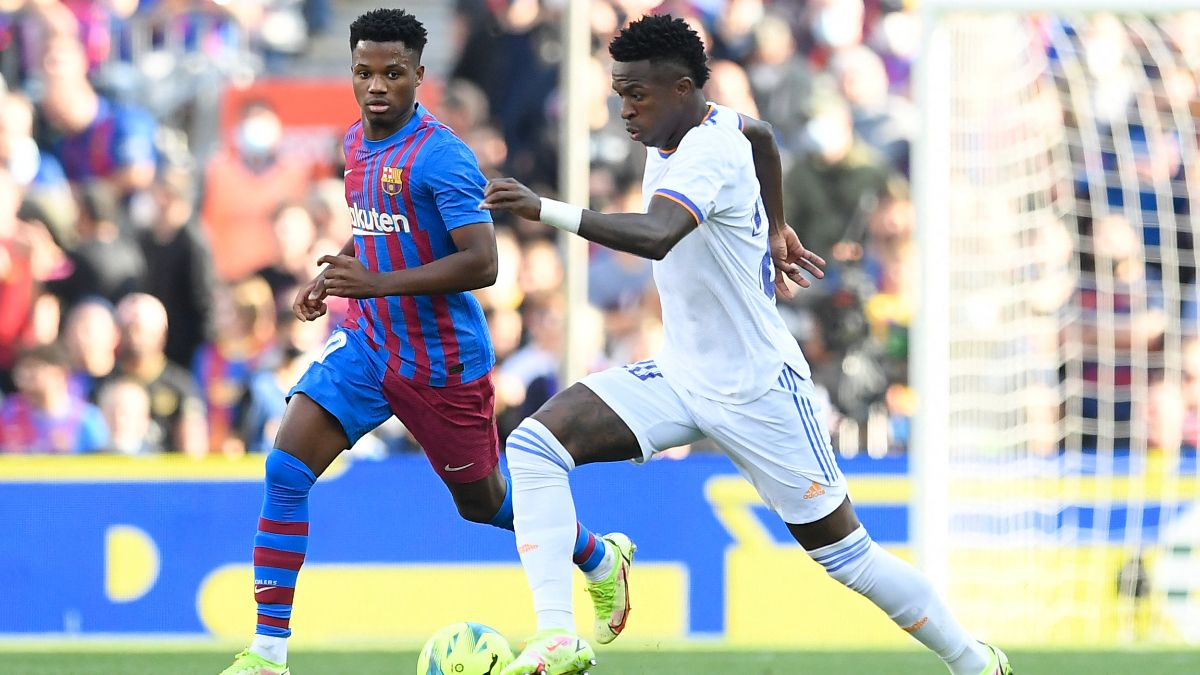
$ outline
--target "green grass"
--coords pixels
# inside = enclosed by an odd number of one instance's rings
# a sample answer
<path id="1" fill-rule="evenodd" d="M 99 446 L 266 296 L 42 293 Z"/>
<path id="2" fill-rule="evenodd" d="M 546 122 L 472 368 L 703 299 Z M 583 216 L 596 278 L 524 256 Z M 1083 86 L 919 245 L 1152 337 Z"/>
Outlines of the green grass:
<path id="1" fill-rule="evenodd" d="M 713 651 L 706 648 L 700 651 L 620 652 L 602 653 L 595 675 L 943 675 L 947 672 L 932 655 L 918 651 L 845 653 L 841 652 L 793 652 Z M 207 650 L 122 653 L 107 649 L 88 652 L 75 650 L 26 652 L 0 651 L 0 675 L 217 675 L 230 661 L 232 655 Z M 1164 675 L 1200 673 L 1200 651 L 1028 652 L 1010 652 L 1016 675 Z M 411 675 L 415 668 L 415 654 L 410 652 L 348 651 L 296 651 L 290 659 L 294 675 Z"/>

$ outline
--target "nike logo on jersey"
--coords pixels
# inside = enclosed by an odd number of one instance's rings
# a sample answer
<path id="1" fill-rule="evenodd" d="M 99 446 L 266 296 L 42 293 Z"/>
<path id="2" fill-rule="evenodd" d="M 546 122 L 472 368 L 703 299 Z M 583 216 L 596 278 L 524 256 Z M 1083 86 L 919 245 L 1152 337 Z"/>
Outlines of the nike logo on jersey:
<path id="1" fill-rule="evenodd" d="M 344 172 L 344 177 L 348 176 L 352 173 L 353 169 L 345 169 Z"/>
<path id="2" fill-rule="evenodd" d="M 448 472 L 456 472 L 461 471 L 470 467 L 474 465 L 474 462 L 460 466 L 456 467 L 452 467 L 449 464 L 445 465 L 444 470 Z"/>

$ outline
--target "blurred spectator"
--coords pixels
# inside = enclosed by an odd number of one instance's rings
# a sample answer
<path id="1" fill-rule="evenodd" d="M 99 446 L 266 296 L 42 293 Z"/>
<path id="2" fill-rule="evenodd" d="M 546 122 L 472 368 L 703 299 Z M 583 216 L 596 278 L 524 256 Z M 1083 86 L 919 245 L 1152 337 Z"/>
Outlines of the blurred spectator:
<path id="1" fill-rule="evenodd" d="M 320 352 L 324 340 L 329 331 L 328 314 L 314 321 L 300 322 L 290 310 L 290 296 L 287 304 L 277 310 L 277 337 L 271 349 L 259 359 L 260 365 L 250 374 L 237 408 L 234 420 L 238 436 L 243 444 L 246 452 L 267 452 L 273 448 L 275 436 L 287 405 L 286 394 L 305 369 Z"/>
<path id="2" fill-rule="evenodd" d="M 146 263 L 145 291 L 161 301 L 167 313 L 168 325 L 165 353 L 172 362 L 189 369 L 196 349 L 213 337 L 213 294 L 216 283 L 211 252 L 195 218 L 191 188 L 186 177 L 177 172 L 169 172 L 158 178 L 150 188 L 139 195 L 137 214 L 140 219 L 137 238 Z"/>
<path id="3" fill-rule="evenodd" d="M 1182 442 L 1195 452 L 1200 446 L 1200 338 L 1192 337 L 1184 344 L 1183 351 L 1182 376 L 1183 384 L 1182 399 L 1185 405 L 1182 427 Z"/>
<path id="4" fill-rule="evenodd" d="M 498 364 L 502 362 L 517 350 L 520 346 L 523 330 L 523 320 L 520 312 L 512 308 L 502 307 L 485 309 L 485 314 Z"/>
<path id="5" fill-rule="evenodd" d="M 646 290 L 653 282 L 651 264 L 649 260 L 627 253 L 610 249 L 599 248 L 590 257 L 588 271 L 588 287 L 589 303 L 604 310 L 637 306 Z"/>
<path id="6" fill-rule="evenodd" d="M 7 167 L 17 184 L 25 190 L 24 202 L 36 208 L 46 225 L 59 235 L 59 242 L 67 239 L 61 234 L 75 219 L 75 207 L 67 180 L 61 164 L 53 155 L 42 151 L 33 137 L 34 123 L 34 109 L 28 98 L 16 93 L 0 94 L 0 167 Z"/>
<path id="7" fill-rule="evenodd" d="M 234 147 L 219 153 L 207 166 L 202 214 L 205 232 L 210 240 L 218 277 L 225 282 L 238 281 L 260 269 L 278 262 L 280 256 L 271 218 L 281 203 L 303 200 L 313 175 L 313 168 L 302 158 L 281 156 L 282 125 L 278 116 L 270 106 L 260 101 L 245 106 L 234 133 Z"/>
<path id="8" fill-rule="evenodd" d="M 275 437 L 287 405 L 286 394 L 312 360 L 311 356 L 292 346 L 287 346 L 273 358 L 266 368 L 254 371 L 250 376 L 237 413 L 237 432 L 246 452 L 268 452 L 274 447 Z"/>
<path id="9" fill-rule="evenodd" d="M 763 0 L 726 0 L 722 5 L 720 13 L 713 23 L 714 28 L 711 34 L 711 53 L 717 59 L 726 59 L 743 62 L 754 48 L 754 30 L 765 14 Z"/>
<path id="10" fill-rule="evenodd" d="M 461 137 L 488 123 L 489 113 L 488 101 L 485 93 L 475 84 L 466 80 L 452 80 L 446 84 L 442 94 L 442 105 L 438 115 L 439 119 L 453 130 Z"/>
<path id="11" fill-rule="evenodd" d="M 312 252 L 317 240 L 317 228 L 309 211 L 298 203 L 283 203 L 276 211 L 273 218 L 273 230 L 277 248 L 280 252 L 279 258 L 274 264 L 258 270 L 254 275 L 266 281 L 274 294 L 278 294 L 285 289 L 289 289 L 306 282 L 316 275 L 319 269 L 315 261 L 320 257 Z"/>
<path id="12" fill-rule="evenodd" d="M 865 9 L 863 0 L 813 0 L 805 5 L 804 19 L 810 40 L 809 57 L 811 62 L 822 68 L 826 65 L 831 52 L 837 49 L 862 43 L 865 17 Z"/>
<path id="13" fill-rule="evenodd" d="M 57 331 L 54 315 L 58 312 L 57 303 L 51 298 L 42 299 L 41 284 L 59 267 L 62 255 L 43 226 L 18 220 L 17 214 L 21 191 L 9 172 L 0 167 L 0 389 L 10 390 L 9 373 L 14 363 L 16 352 L 25 347 L 52 341 Z M 54 331 L 47 336 L 47 329 Z"/>
<path id="14" fill-rule="evenodd" d="M 497 370 L 495 376 L 498 406 L 506 411 L 502 427 L 511 429 L 534 412 L 560 389 L 558 371 L 562 356 L 564 313 L 560 295 L 556 295 L 532 298 L 522 312 L 526 333 L 526 343 L 510 356 Z"/>
<path id="15" fill-rule="evenodd" d="M 746 73 L 741 66 L 732 61 L 720 60 L 710 62 L 711 76 L 705 87 L 705 92 L 709 100 L 734 109 L 743 114 L 756 119 L 760 117 Z"/>
<path id="16" fill-rule="evenodd" d="M 1131 394 L 1136 368 L 1126 360 L 1115 360 L 1107 350 L 1133 351 L 1139 353 L 1154 351 L 1167 326 L 1163 293 L 1156 281 L 1147 278 L 1141 241 L 1133 227 L 1121 216 L 1109 216 L 1092 222 L 1091 243 L 1095 273 L 1082 279 L 1075 300 L 1078 315 L 1069 340 L 1078 340 L 1084 348 L 1081 367 L 1084 384 L 1080 404 L 1084 418 L 1111 420 L 1117 424 L 1114 433 L 1103 440 L 1091 432 L 1083 434 L 1082 447 L 1090 450 L 1109 443 L 1118 448 L 1127 448 L 1130 441 L 1128 423 L 1133 417 L 1135 404 Z"/>
<path id="17" fill-rule="evenodd" d="M 97 403 L 112 434 L 107 449 L 116 453 L 128 455 L 157 454 L 163 451 L 160 429 L 155 425 L 151 415 L 151 402 L 146 388 L 133 379 L 123 377 L 114 379 L 105 384 L 99 392 Z"/>
<path id="18" fill-rule="evenodd" d="M 796 50 L 796 44 L 791 28 L 782 17 L 768 13 L 755 28 L 754 37 L 755 49 L 748 62 L 747 74 L 758 109 L 764 118 L 772 124 L 785 153 L 794 153 L 803 149 L 802 132 L 811 106 L 810 99 L 813 87 L 813 76 L 807 62 Z"/>
<path id="19" fill-rule="evenodd" d="M 66 317 L 60 339 L 66 353 L 70 370 L 71 393 L 83 399 L 94 401 L 97 385 L 111 374 L 115 367 L 119 340 L 119 335 L 112 305 L 105 300 L 97 298 L 88 298 L 76 304 Z"/>
<path id="20" fill-rule="evenodd" d="M 496 230 L 497 263 L 498 269 L 496 282 L 492 285 L 474 292 L 485 309 L 496 308 L 516 309 L 524 299 L 524 291 L 520 282 L 524 254 L 520 244 L 510 229 L 501 228 Z"/>
<path id="21" fill-rule="evenodd" d="M 99 95 L 87 79 L 87 65 L 77 41 L 64 37 L 51 41 L 45 61 L 46 89 L 41 104 L 44 116 L 60 135 L 54 147 L 69 180 L 76 185 L 99 179 L 108 183 L 117 194 L 124 195 L 149 185 L 155 174 L 157 155 L 155 146 L 156 122 L 147 111 L 129 104 L 116 102 Z"/>
<path id="22" fill-rule="evenodd" d="M 31 454 L 63 454 L 96 452 L 106 448 L 109 441 L 109 431 L 100 410 L 70 392 L 66 354 L 57 345 L 43 345 L 23 351 L 17 358 L 14 373 L 17 392 L 6 399 L 0 409 L 0 452 Z"/>
<path id="23" fill-rule="evenodd" d="M 67 253 L 72 269 L 69 276 L 48 284 L 48 289 L 61 299 L 64 307 L 69 308 L 85 297 L 95 295 L 114 303 L 126 294 L 142 289 L 146 273 L 146 264 L 139 247 L 131 240 L 122 236 L 117 220 L 120 213 L 118 197 L 106 183 L 92 182 L 80 188 L 79 218 L 76 228 L 77 242 Z"/>
<path id="24" fill-rule="evenodd" d="M 524 248 L 518 278 L 522 290 L 525 295 L 547 295 L 558 292 L 562 285 L 563 275 L 562 261 L 557 246 L 551 239 L 537 239 L 526 244 Z"/>
<path id="25" fill-rule="evenodd" d="M 207 436 L 203 404 L 190 373 L 167 359 L 164 352 L 167 330 L 167 314 L 161 302 L 149 294 L 135 293 L 124 297 L 117 306 L 116 314 L 121 336 L 118 364 L 110 380 L 125 377 L 137 382 L 145 388 L 150 402 L 151 416 L 158 436 L 167 450 L 198 457 L 207 453 Z"/>
<path id="26" fill-rule="evenodd" d="M 839 91 L 849 105 L 852 114 L 854 134 L 885 159 L 892 170 L 908 174 L 910 144 L 917 128 L 917 111 L 910 101 L 889 93 L 889 84 L 883 60 L 868 48 L 860 46 L 842 48 L 834 53 L 829 65 L 830 71 L 837 80 Z"/>
<path id="27" fill-rule="evenodd" d="M 806 247 L 829 259 L 835 259 L 832 254 L 835 244 L 842 242 L 861 244 L 866 232 L 867 218 L 887 188 L 888 174 L 886 167 L 872 151 L 855 137 L 850 112 L 845 104 L 835 99 L 828 99 L 818 105 L 815 113 L 805 126 L 805 136 L 809 151 L 795 163 L 784 179 L 787 222 L 796 230 Z"/>
<path id="28" fill-rule="evenodd" d="M 199 383 L 207 410 L 210 452 L 237 455 L 246 450 L 236 432 L 237 410 L 253 371 L 257 369 L 271 346 L 276 330 L 275 299 L 267 282 L 257 277 L 252 277 L 229 288 L 220 290 L 216 297 L 216 335 L 214 341 L 201 347 L 196 354 L 192 369 L 195 381 Z"/>

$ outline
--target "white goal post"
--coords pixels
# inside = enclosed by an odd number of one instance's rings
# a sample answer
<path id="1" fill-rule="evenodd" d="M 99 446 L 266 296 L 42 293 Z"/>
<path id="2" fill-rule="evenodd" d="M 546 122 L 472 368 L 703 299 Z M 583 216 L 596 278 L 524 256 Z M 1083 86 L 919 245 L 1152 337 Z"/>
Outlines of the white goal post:
<path id="1" fill-rule="evenodd" d="M 1196 1 L 1070 0 L 921 0 L 923 36 L 913 82 L 921 120 L 912 173 L 920 267 L 919 306 L 910 343 L 910 378 L 919 400 L 910 447 L 914 484 L 911 526 L 917 561 L 980 637 L 1024 644 L 1082 645 L 1140 641 L 1200 641 L 1200 555 L 1200 514 L 1194 452 L 1182 429 L 1196 414 L 1185 395 L 1190 350 L 1200 363 L 1193 236 L 1200 207 L 1199 62 L 1172 42 L 1175 22 L 1200 21 Z"/>

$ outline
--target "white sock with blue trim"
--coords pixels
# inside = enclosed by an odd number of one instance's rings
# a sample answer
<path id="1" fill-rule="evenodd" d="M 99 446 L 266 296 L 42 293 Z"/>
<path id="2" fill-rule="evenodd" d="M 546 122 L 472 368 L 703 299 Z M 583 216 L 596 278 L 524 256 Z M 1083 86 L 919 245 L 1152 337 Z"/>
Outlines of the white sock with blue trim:
<path id="1" fill-rule="evenodd" d="M 813 559 L 824 567 L 829 575 L 846 586 L 866 597 L 883 610 L 900 627 L 941 657 L 954 675 L 979 675 L 988 664 L 988 653 L 985 646 L 972 638 L 953 616 L 926 578 L 915 569 L 873 542 L 862 526 L 839 542 L 807 552 Z"/>
<path id="2" fill-rule="evenodd" d="M 546 427 L 532 418 L 527 418 L 510 435 L 506 444 L 506 453 L 511 476 L 516 544 L 532 593 L 539 631 L 558 627 L 575 632 L 572 603 L 573 562 L 572 558 L 577 532 L 576 513 L 567 474 L 575 466 L 573 458 Z"/>

